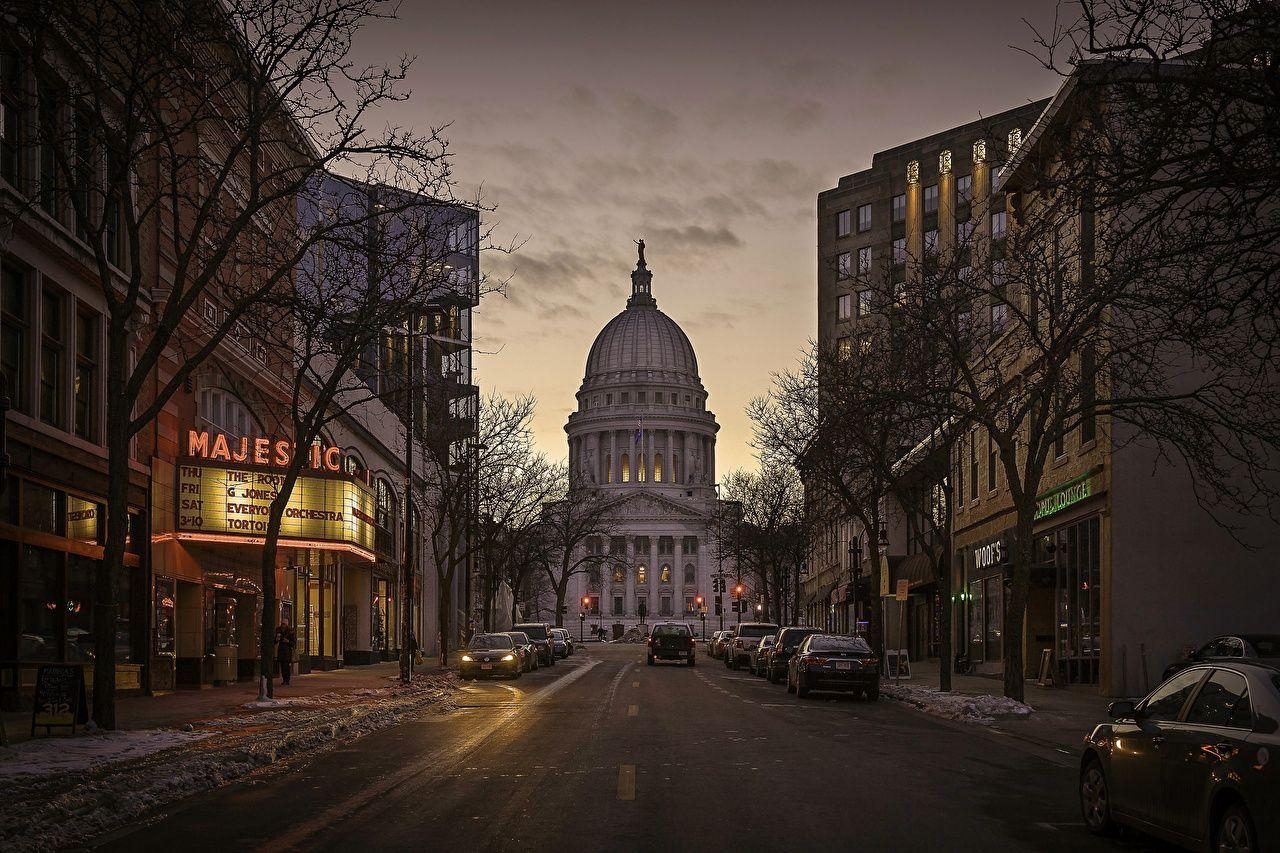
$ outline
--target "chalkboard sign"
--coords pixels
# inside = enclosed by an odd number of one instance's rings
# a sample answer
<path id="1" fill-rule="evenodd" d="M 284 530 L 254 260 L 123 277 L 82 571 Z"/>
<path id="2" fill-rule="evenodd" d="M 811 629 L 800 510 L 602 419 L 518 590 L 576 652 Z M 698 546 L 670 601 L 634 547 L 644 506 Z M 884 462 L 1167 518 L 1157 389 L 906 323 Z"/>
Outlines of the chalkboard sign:
<path id="1" fill-rule="evenodd" d="M 1042 650 L 1037 683 L 1038 686 L 1055 686 L 1055 678 L 1052 666 L 1052 649 L 1046 648 Z"/>
<path id="2" fill-rule="evenodd" d="M 68 728 L 73 733 L 76 725 L 87 723 L 88 717 L 83 667 L 77 664 L 65 665 L 41 665 L 37 672 L 32 721 L 32 737 L 38 728 L 43 728 L 47 736 L 55 728 Z"/>

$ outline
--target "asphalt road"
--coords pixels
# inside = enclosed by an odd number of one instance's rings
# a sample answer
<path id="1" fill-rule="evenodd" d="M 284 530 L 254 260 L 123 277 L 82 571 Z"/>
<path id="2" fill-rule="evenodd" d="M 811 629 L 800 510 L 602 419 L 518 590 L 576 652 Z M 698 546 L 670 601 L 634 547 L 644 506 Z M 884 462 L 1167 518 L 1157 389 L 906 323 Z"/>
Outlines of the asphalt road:
<path id="1" fill-rule="evenodd" d="M 571 659 L 516 680 L 467 683 L 458 711 L 424 716 L 333 750 L 265 782 L 240 783 L 186 801 L 147 824 L 100 840 L 102 850 L 457 850 L 547 851 L 963 850 L 1166 850 L 1141 838 L 1102 842 L 1085 832 L 1076 807 L 1074 757 L 931 718 L 885 698 L 875 703 L 845 697 L 798 699 L 779 687 L 701 656 L 698 666 L 645 665 L 641 646 L 587 646 Z"/>

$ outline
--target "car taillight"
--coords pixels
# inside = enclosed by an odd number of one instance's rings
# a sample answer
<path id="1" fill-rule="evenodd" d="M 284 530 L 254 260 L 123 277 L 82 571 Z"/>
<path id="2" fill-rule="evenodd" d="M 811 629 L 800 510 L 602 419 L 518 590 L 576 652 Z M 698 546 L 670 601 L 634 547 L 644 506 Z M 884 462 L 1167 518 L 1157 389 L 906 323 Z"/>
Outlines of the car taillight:
<path id="1" fill-rule="evenodd" d="M 806 659 L 808 663 L 822 665 L 827 663 L 829 659 L 825 657 L 809 657 Z"/>
<path id="2" fill-rule="evenodd" d="M 736 639 L 735 642 L 735 647 L 740 648 L 744 648 L 744 643 L 742 639 Z"/>
<path id="3" fill-rule="evenodd" d="M 862 665 L 868 667 L 874 667 L 878 666 L 878 659 L 873 657 L 869 658 L 865 658 L 861 659 Z"/>

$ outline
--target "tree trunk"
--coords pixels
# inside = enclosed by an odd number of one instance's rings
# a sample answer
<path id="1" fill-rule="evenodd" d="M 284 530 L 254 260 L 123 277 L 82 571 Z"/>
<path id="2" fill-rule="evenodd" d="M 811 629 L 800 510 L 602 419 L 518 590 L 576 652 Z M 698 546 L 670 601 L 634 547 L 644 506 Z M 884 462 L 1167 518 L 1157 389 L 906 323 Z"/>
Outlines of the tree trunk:
<path id="1" fill-rule="evenodd" d="M 441 660 L 447 664 L 452 626 L 452 583 L 451 578 L 440 578 L 437 598 L 440 648 L 439 652 Z"/>
<path id="2" fill-rule="evenodd" d="M 262 608 L 260 630 L 260 699 L 274 698 L 274 681 L 275 669 L 274 636 L 276 627 L 277 595 L 275 583 L 275 566 L 278 554 L 278 542 L 288 498 L 296 484 L 299 473 L 299 462 L 291 460 L 290 467 L 286 472 L 278 490 L 277 497 L 271 504 L 261 561 Z"/>
<path id="3" fill-rule="evenodd" d="M 952 639 L 951 564 L 949 537 L 943 537 L 944 544 L 941 555 L 935 564 L 935 573 L 937 593 L 939 601 L 939 691 L 950 692 L 952 688 L 953 661 L 952 654 Z"/>
<path id="4" fill-rule="evenodd" d="M 555 627 L 563 627 L 563 615 L 565 608 L 565 598 L 569 579 L 569 575 L 566 569 L 559 583 L 555 585 L 556 596 L 555 611 Z"/>
<path id="5" fill-rule="evenodd" d="M 1018 506 L 1013 547 L 1012 577 L 1006 588 L 1007 594 L 1005 605 L 1003 630 L 1004 672 L 1004 696 L 1024 702 L 1025 688 L 1024 638 L 1030 569 L 1034 553 L 1033 529 L 1035 504 L 1033 500 L 1025 506 Z"/>

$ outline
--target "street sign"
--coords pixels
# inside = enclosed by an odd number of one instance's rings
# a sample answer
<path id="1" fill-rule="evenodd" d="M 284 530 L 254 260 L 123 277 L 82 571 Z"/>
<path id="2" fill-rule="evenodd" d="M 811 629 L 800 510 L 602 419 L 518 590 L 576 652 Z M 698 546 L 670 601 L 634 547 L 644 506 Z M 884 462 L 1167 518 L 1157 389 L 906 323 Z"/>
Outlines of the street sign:
<path id="1" fill-rule="evenodd" d="M 900 602 L 904 602 L 908 600 L 909 584 L 909 579 L 898 579 L 896 583 L 895 599 Z"/>

